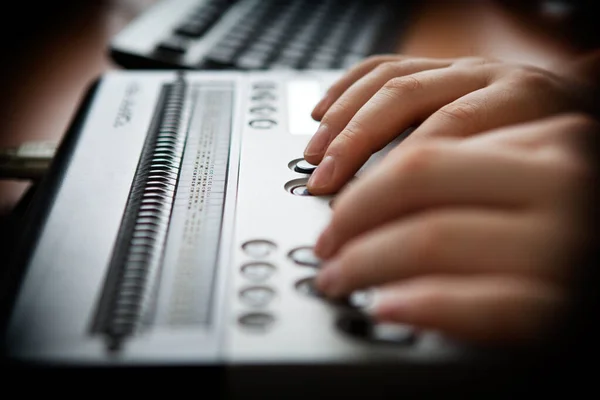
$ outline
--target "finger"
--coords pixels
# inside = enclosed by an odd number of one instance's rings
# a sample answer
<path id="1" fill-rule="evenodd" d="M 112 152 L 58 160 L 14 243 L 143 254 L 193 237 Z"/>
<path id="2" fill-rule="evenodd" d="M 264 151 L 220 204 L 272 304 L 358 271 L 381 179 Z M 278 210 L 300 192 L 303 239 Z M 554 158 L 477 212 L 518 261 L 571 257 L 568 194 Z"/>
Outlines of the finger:
<path id="1" fill-rule="evenodd" d="M 332 85 L 328 89 L 323 97 L 314 108 L 311 117 L 319 122 L 331 104 L 355 82 L 378 66 L 381 63 L 400 60 L 404 58 L 403 56 L 391 54 L 370 57 L 353 66 L 339 79 Z"/>
<path id="2" fill-rule="evenodd" d="M 316 165 L 320 162 L 324 152 L 331 141 L 348 123 L 359 109 L 387 82 L 393 78 L 413 74 L 421 71 L 446 67 L 452 64 L 452 60 L 422 59 L 405 59 L 400 61 L 382 62 L 370 72 L 350 85 L 328 109 L 323 117 L 319 128 L 309 143 L 304 153 L 304 158 L 309 162 Z"/>
<path id="3" fill-rule="evenodd" d="M 483 68 L 475 70 L 464 68 L 449 68 L 438 70 L 430 70 L 390 80 L 359 110 L 341 133 L 334 138 L 326 151 L 323 159 L 308 182 L 308 190 L 314 194 L 327 194 L 339 190 L 357 171 L 373 153 L 381 149 L 398 135 L 416 121 L 421 120 L 442 106 L 464 95 L 487 85 L 487 75 L 483 72 Z"/>
<path id="4" fill-rule="evenodd" d="M 600 83 L 600 49 L 594 49 L 587 52 L 568 63 L 561 63 L 558 65 L 553 67 L 553 70 L 560 75 L 564 76 L 568 79 L 572 80 L 576 83 L 583 83 L 584 87 L 581 88 L 583 89 L 587 86 L 592 85 L 592 88 Z"/>
<path id="5" fill-rule="evenodd" d="M 497 128 L 472 137 L 462 141 L 461 146 L 473 148 L 487 147 L 491 145 L 504 145 L 526 150 L 545 148 L 552 145 L 561 146 L 568 149 L 572 148 L 581 149 L 585 144 L 588 137 L 597 133 L 600 128 L 597 122 L 588 116 L 577 113 L 564 113 L 559 115 L 547 117 L 540 120 L 532 121 L 507 128 Z"/>
<path id="6" fill-rule="evenodd" d="M 523 275 L 543 277 L 549 279 L 564 279 L 563 270 L 557 266 L 557 262 L 564 259 L 561 246 L 564 234 L 542 218 L 521 212 L 478 209 L 446 209 L 422 213 L 389 223 L 346 242 L 337 255 L 324 263 L 317 279 L 317 288 L 326 295 L 335 298 L 344 296 L 356 290 L 423 275 L 434 274 L 518 273 Z"/>
<path id="7" fill-rule="evenodd" d="M 565 305 L 564 293 L 556 286 L 550 284 L 518 277 L 500 276 L 438 276 L 425 277 L 389 285 L 379 291 L 373 311 L 374 318 L 379 321 L 409 324 L 420 328 L 444 332 L 446 335 L 463 340 L 485 342 L 525 342 L 538 339 L 541 332 L 551 333 L 550 327 L 558 321 L 558 316 Z"/>
<path id="8" fill-rule="evenodd" d="M 388 221 L 432 207 L 467 206 L 516 208 L 528 206 L 534 199 L 547 197 L 553 190 L 555 176 L 548 176 L 542 164 L 538 165 L 534 159 L 500 149 L 484 148 L 475 150 L 451 143 L 440 143 L 408 148 L 403 152 L 391 153 L 379 164 L 355 181 L 337 196 L 331 222 L 315 243 L 315 254 L 324 259 L 329 258 L 346 242 L 356 236 Z"/>
<path id="9" fill-rule="evenodd" d="M 565 110 L 572 106 L 571 102 L 567 101 L 562 87 L 550 77 L 540 75 L 536 78 L 529 78 L 515 83 L 514 78 L 506 77 L 486 87 L 468 94 L 442 107 L 430 116 L 404 141 L 404 145 L 441 137 L 465 137 L 478 133 L 496 128 L 520 123 L 549 116 Z"/>

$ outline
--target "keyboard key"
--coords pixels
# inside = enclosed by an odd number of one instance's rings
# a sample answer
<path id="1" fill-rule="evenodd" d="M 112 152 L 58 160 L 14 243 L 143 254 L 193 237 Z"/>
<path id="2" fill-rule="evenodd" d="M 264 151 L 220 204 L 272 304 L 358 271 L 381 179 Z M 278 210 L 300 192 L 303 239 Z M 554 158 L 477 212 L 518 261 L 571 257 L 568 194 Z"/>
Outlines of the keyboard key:
<path id="1" fill-rule="evenodd" d="M 186 52 L 190 44 L 189 40 L 183 37 L 179 36 L 172 36 L 162 42 L 158 45 L 158 49 L 163 50 L 170 52 L 182 54 Z"/>
<path id="2" fill-rule="evenodd" d="M 215 49 L 222 48 L 229 48 L 236 52 L 242 51 L 246 46 L 246 44 L 247 38 L 237 38 L 227 37 L 223 39 L 215 46 Z"/>
<path id="3" fill-rule="evenodd" d="M 301 49 L 292 47 L 288 47 L 281 52 L 281 57 L 284 59 L 291 59 L 298 60 L 303 57 L 304 57 L 306 53 L 306 49 Z"/>
<path id="4" fill-rule="evenodd" d="M 255 52 L 247 52 L 237 59 L 235 63 L 239 68 L 244 69 L 261 69 L 266 67 L 267 54 L 263 52 Z"/>
<path id="5" fill-rule="evenodd" d="M 332 63 L 330 62 L 325 61 L 311 60 L 303 67 L 306 69 L 313 69 L 317 70 L 330 69 Z"/>
<path id="6" fill-rule="evenodd" d="M 313 56 L 312 61 L 319 62 L 328 63 L 332 63 L 335 61 L 336 57 L 337 56 L 333 53 L 329 52 L 319 52 Z"/>
<path id="7" fill-rule="evenodd" d="M 301 58 L 299 57 L 286 56 L 282 56 L 282 57 L 276 59 L 271 65 L 272 68 L 282 69 L 295 68 L 300 64 Z"/>
<path id="8" fill-rule="evenodd" d="M 258 41 L 253 44 L 252 44 L 248 51 L 251 52 L 261 53 L 266 54 L 270 54 L 273 50 L 273 46 L 263 42 Z"/>
<path id="9" fill-rule="evenodd" d="M 207 31 L 209 26 L 206 24 L 191 23 L 189 22 L 179 26 L 175 29 L 175 33 L 184 36 L 195 38 L 197 38 L 201 36 Z"/>
<path id="10" fill-rule="evenodd" d="M 227 13 L 237 7 L 238 1 L 228 0 L 205 0 L 189 7 L 187 15 L 173 28 L 173 36 L 157 44 L 155 59 L 177 64 L 188 61 L 181 57 L 193 43 L 200 43 L 202 39 L 223 16 L 228 16 L 221 32 L 207 49 L 204 44 L 197 47 L 203 51 L 194 63 L 200 68 L 236 67 L 246 70 L 271 68 L 278 69 L 326 69 L 351 66 L 373 52 L 394 51 L 392 39 L 382 45 L 379 38 L 388 36 L 383 32 L 398 31 L 397 26 L 390 21 L 390 17 L 396 10 L 392 3 L 362 0 L 251 0 L 254 6 L 237 9 L 235 16 Z"/>
<path id="11" fill-rule="evenodd" d="M 206 57 L 207 60 L 214 63 L 222 65 L 232 65 L 235 59 L 236 49 L 228 47 L 222 47 L 220 48 L 216 48 L 211 51 Z"/>
<path id="12" fill-rule="evenodd" d="M 353 54 L 347 54 L 342 58 L 341 63 L 341 67 L 344 68 L 349 68 L 363 60 L 365 57 L 359 55 Z"/>

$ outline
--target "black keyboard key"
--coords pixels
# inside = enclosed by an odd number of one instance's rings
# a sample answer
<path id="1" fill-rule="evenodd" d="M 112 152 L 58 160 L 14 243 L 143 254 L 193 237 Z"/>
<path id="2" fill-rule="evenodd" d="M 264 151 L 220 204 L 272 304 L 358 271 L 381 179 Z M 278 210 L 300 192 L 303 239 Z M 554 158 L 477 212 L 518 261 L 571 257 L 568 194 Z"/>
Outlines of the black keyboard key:
<path id="1" fill-rule="evenodd" d="M 206 59 L 210 62 L 221 65 L 228 66 L 233 65 L 236 57 L 237 49 L 230 47 L 217 47 L 212 50 L 207 54 Z"/>
<path id="2" fill-rule="evenodd" d="M 219 19 L 228 6 L 227 2 L 223 1 L 213 1 L 202 5 L 191 13 L 186 20 L 181 23 L 175 30 L 176 34 L 194 38 L 199 38 L 211 28 Z"/>
<path id="3" fill-rule="evenodd" d="M 190 44 L 189 40 L 183 37 L 179 36 L 171 36 L 162 42 L 157 46 L 159 50 L 175 53 L 182 54 L 186 52 Z"/>
<path id="4" fill-rule="evenodd" d="M 226 36 L 228 37 L 223 38 L 215 47 L 218 48 L 228 47 L 229 48 L 235 49 L 236 52 L 240 51 L 244 48 L 246 47 L 247 38 Z"/>
<path id="5" fill-rule="evenodd" d="M 200 37 L 208 30 L 209 26 L 208 24 L 205 24 L 190 22 L 178 26 L 175 30 L 175 33 L 187 37 L 196 38 Z"/>

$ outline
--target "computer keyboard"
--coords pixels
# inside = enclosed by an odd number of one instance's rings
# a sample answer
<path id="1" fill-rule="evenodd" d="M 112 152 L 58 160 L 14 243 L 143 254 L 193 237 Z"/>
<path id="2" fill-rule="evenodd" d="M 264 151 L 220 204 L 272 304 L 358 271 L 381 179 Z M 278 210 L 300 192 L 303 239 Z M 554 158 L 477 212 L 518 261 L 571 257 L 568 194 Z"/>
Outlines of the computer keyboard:
<path id="1" fill-rule="evenodd" d="M 402 27 L 409 13 L 409 1 L 360 0 L 163 0 L 142 14 L 115 37 L 111 43 L 111 54 L 116 62 L 127 68 L 167 68 L 256 70 L 267 69 L 334 69 L 347 67 L 372 54 L 394 52 L 402 35 Z"/>

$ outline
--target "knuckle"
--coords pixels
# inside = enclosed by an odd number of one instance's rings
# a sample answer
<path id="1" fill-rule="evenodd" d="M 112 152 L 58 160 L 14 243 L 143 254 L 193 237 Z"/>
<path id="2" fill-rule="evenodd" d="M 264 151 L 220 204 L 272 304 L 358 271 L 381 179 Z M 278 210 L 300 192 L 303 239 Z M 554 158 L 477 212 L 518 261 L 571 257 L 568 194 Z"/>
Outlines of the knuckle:
<path id="1" fill-rule="evenodd" d="M 483 107 L 479 104 L 473 102 L 463 101 L 458 101 L 449 104 L 441 108 L 438 112 L 439 116 L 448 122 L 453 123 L 459 123 L 464 126 L 470 126 L 477 125 L 483 117 Z"/>
<path id="2" fill-rule="evenodd" d="M 387 62 L 383 62 L 376 67 L 374 71 L 378 74 L 385 76 L 396 75 L 396 74 L 398 70 L 398 65 L 402 62 L 396 61 L 385 61 Z"/>
<path id="3" fill-rule="evenodd" d="M 414 59 L 404 59 L 406 60 L 387 61 L 382 63 L 376 67 L 377 73 L 386 76 L 395 76 L 404 75 L 405 71 L 413 70 L 417 69 L 418 60 Z"/>
<path id="4" fill-rule="evenodd" d="M 560 132 L 566 136 L 572 137 L 581 138 L 587 138 L 591 132 L 594 132 L 594 136 L 600 129 L 600 123 L 590 116 L 582 113 L 571 113 L 560 117 L 566 125 L 566 129 L 562 129 Z"/>
<path id="5" fill-rule="evenodd" d="M 337 81 L 328 88 L 326 92 L 329 96 L 333 96 L 338 97 L 342 95 L 346 90 L 348 86 L 348 78 L 349 77 L 345 76 L 341 79 Z"/>
<path id="6" fill-rule="evenodd" d="M 587 115 L 576 113 L 571 113 L 555 118 L 556 125 L 562 128 L 556 129 L 550 137 L 550 139 L 554 139 L 554 144 L 559 146 L 565 144 L 564 149 L 568 149 L 576 152 L 581 151 L 589 145 L 591 140 L 597 136 L 600 132 L 600 126 L 597 121 Z"/>
<path id="7" fill-rule="evenodd" d="M 323 117 L 321 121 L 323 124 L 334 127 L 339 124 L 340 119 L 347 115 L 353 115 L 349 104 L 342 96 L 336 101 L 332 104 Z"/>
<path id="8" fill-rule="evenodd" d="M 396 163 L 395 173 L 400 176 L 415 177 L 420 175 L 429 168 L 439 153 L 439 149 L 432 144 L 422 144 L 409 148 L 405 149 L 405 151 Z"/>
<path id="9" fill-rule="evenodd" d="M 351 120 L 336 138 L 338 145 L 344 148 L 350 148 L 363 153 L 372 152 L 371 145 L 369 142 L 369 136 L 365 134 L 364 126 L 359 121 Z"/>
<path id="10" fill-rule="evenodd" d="M 376 68 L 381 64 L 388 62 L 392 58 L 402 59 L 402 57 L 397 55 L 387 54 L 383 54 L 377 55 L 370 56 L 359 62 L 352 67 L 351 70 L 352 71 L 370 70 Z"/>
<path id="11" fill-rule="evenodd" d="M 409 75 L 408 76 L 396 77 L 391 79 L 386 83 L 382 89 L 383 93 L 391 96 L 396 98 L 402 95 L 408 93 L 412 93 L 421 90 L 423 85 L 420 80 L 413 76 Z"/>
<path id="12" fill-rule="evenodd" d="M 493 60 L 482 57 L 463 57 L 465 58 L 461 58 L 453 63 L 454 66 L 461 66 L 465 67 L 480 66 L 488 64 L 492 62 L 492 61 Z"/>
<path id="13" fill-rule="evenodd" d="M 556 131 L 557 143 L 553 143 L 556 151 L 557 157 L 551 160 L 551 164 L 556 170 L 557 182 L 562 183 L 561 187 L 568 186 L 572 191 L 593 184 L 592 180 L 596 177 L 597 171 L 593 168 L 593 164 L 588 149 L 599 133 L 600 125 L 592 117 L 578 113 L 574 113 L 559 117 L 562 120 L 558 122 L 564 124 L 562 128 Z"/>
<path id="14" fill-rule="evenodd" d="M 399 59 L 403 58 L 402 57 L 397 55 L 391 54 L 382 54 L 378 55 L 375 55 L 367 57 L 361 64 L 366 64 L 371 65 L 378 64 L 386 62 L 392 57 Z"/>
<path id="15" fill-rule="evenodd" d="M 528 66 L 520 66 L 512 70 L 509 74 L 510 77 L 518 82 L 518 84 L 530 89 L 539 90 L 545 90 L 554 87 L 554 80 L 549 73 L 539 68 Z"/>
<path id="16" fill-rule="evenodd" d="M 577 197 L 584 192 L 590 189 L 594 183 L 596 173 L 590 162 L 578 152 L 574 151 L 563 151 L 558 161 L 555 165 L 555 182 L 557 186 L 558 194 L 564 193 L 571 197 Z"/>

